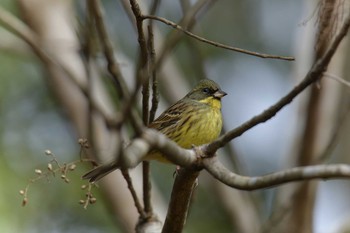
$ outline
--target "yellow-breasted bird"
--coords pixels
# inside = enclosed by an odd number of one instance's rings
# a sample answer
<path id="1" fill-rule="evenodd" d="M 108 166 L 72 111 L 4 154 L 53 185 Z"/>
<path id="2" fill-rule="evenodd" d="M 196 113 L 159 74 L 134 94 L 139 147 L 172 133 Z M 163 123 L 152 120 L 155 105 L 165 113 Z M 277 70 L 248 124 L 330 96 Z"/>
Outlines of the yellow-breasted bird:
<path id="1" fill-rule="evenodd" d="M 211 80 L 207 79 L 203 79 L 184 97 L 166 110 L 155 120 L 147 127 L 155 129 L 162 133 L 182 147 L 189 150 L 194 144 L 196 146 L 209 143 L 218 137 L 222 129 L 221 98 L 228 94 L 221 90 L 218 84 Z M 108 164 L 102 165 L 92 170 L 83 176 L 83 179 L 88 179 L 92 182 L 96 181 L 118 168 L 116 162 Z M 152 151 L 145 156 L 145 160 L 157 160 L 163 162 L 169 162 L 162 154 L 156 151 Z"/>

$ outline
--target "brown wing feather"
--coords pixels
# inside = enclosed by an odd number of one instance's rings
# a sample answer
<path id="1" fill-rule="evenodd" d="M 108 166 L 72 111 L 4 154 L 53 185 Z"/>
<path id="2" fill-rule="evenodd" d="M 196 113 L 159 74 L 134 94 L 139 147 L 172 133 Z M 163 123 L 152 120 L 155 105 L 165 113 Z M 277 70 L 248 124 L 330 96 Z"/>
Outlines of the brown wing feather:
<path id="1" fill-rule="evenodd" d="M 164 129 L 177 124 L 181 118 L 183 111 L 183 103 L 179 102 L 177 102 L 165 111 L 155 120 L 149 125 L 149 128 L 152 128 L 164 133 Z"/>

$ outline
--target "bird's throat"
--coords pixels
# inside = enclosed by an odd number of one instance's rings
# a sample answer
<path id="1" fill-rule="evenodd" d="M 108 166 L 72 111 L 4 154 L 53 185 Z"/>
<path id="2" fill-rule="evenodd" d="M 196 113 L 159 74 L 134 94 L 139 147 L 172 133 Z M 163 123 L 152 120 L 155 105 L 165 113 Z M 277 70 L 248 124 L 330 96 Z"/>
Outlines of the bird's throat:
<path id="1" fill-rule="evenodd" d="M 213 97 L 209 97 L 207 98 L 206 98 L 202 100 L 199 101 L 199 102 L 207 104 L 213 108 L 220 109 L 221 109 L 221 103 L 220 99 L 218 99 Z"/>

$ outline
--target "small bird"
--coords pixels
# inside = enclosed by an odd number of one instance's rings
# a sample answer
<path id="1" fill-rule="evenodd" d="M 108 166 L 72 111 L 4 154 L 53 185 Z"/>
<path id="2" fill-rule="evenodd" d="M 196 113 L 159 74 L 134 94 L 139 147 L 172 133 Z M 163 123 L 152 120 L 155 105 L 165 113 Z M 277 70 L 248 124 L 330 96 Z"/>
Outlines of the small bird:
<path id="1" fill-rule="evenodd" d="M 218 138 L 222 129 L 221 98 L 228 94 L 222 91 L 218 84 L 211 80 L 207 79 L 203 79 L 185 96 L 166 110 L 147 127 L 157 130 L 175 142 L 181 147 L 185 149 L 190 149 L 193 145 L 196 146 L 209 143 Z M 111 172 L 118 168 L 117 163 L 111 163 L 99 166 L 84 175 L 82 179 L 89 179 L 90 182 L 95 182 Z M 147 154 L 144 160 L 156 160 L 161 162 L 170 163 L 160 152 L 154 150 Z"/>

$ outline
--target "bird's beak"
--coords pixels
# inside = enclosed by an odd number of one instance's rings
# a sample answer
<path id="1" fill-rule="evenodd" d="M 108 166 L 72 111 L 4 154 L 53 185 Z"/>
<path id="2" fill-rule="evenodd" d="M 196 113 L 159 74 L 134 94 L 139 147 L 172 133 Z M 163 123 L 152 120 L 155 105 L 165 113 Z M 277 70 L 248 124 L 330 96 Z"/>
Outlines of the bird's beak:
<path id="1" fill-rule="evenodd" d="M 221 90 L 218 90 L 213 94 L 214 98 L 222 99 L 221 98 L 227 95 L 227 93 Z"/>

